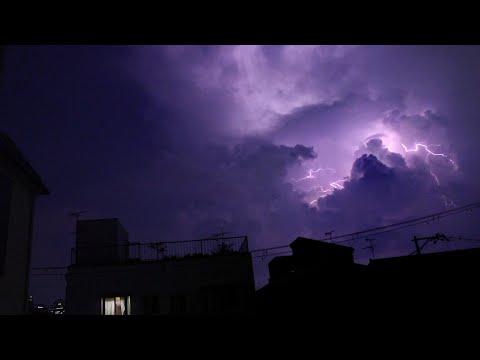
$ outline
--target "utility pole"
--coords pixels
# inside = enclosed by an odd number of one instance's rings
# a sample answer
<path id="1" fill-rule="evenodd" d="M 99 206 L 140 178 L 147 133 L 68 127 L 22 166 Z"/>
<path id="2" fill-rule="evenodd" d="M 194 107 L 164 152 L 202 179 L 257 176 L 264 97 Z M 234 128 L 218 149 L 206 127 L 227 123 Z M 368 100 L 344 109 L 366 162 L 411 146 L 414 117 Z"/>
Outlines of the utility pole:
<path id="1" fill-rule="evenodd" d="M 416 236 L 415 235 L 413 240 L 415 244 L 416 248 L 417 255 L 420 255 L 421 254 L 420 249 L 418 242 L 419 238 L 418 240 Z"/>
<path id="2" fill-rule="evenodd" d="M 426 237 L 418 238 L 416 236 L 411 240 L 415 243 L 416 249 L 416 254 L 419 255 L 421 254 L 421 250 L 429 241 L 433 241 L 434 244 L 438 242 L 439 241 L 449 241 L 449 238 L 443 234 L 439 233 L 434 234 L 436 235 Z M 420 240 L 425 240 L 424 244 L 423 244 L 420 248 L 419 243 Z"/>
<path id="3" fill-rule="evenodd" d="M 72 216 L 76 217 L 76 221 L 78 222 L 80 215 L 87 212 L 88 211 L 84 210 L 82 211 L 73 211 L 68 214 L 71 216 Z"/>

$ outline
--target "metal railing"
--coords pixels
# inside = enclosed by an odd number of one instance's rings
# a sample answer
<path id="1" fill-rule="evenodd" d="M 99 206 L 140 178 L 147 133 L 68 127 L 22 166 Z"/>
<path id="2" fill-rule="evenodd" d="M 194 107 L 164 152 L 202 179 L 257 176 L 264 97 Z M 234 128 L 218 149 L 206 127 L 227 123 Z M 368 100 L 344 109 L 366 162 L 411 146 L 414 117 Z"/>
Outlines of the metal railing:
<path id="1" fill-rule="evenodd" d="M 143 243 L 133 243 L 91 246 L 81 246 L 72 249 L 71 256 L 71 261 L 72 265 L 110 264 L 118 264 L 145 261 L 150 261 L 171 260 L 183 258 L 195 258 L 220 255 L 229 255 L 248 252 L 248 240 L 246 236 L 236 237 L 212 238 L 195 240 L 171 242 Z"/>

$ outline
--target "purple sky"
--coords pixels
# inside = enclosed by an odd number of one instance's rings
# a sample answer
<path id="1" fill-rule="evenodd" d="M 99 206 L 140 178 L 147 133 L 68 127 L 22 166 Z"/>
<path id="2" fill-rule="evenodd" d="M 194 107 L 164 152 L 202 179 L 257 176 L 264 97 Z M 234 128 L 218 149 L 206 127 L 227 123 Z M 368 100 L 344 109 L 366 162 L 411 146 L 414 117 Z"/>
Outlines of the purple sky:
<path id="1" fill-rule="evenodd" d="M 298 236 L 321 238 L 331 229 L 340 234 L 386 224 L 446 209 L 446 204 L 464 205 L 480 199 L 480 168 L 477 163 L 480 103 L 480 47 L 472 46 L 140 46 L 127 46 L 9 47 L 5 61 L 5 77 L 0 99 L 1 127 L 11 135 L 51 190 L 51 195 L 38 200 L 32 259 L 32 266 L 61 266 L 69 264 L 75 223 L 68 213 L 74 209 L 88 210 L 86 218 L 119 217 L 133 241 L 146 242 L 183 240 L 207 236 L 223 228 L 237 235 L 248 234 L 251 249 L 288 244 Z M 441 231 L 450 234 L 480 234 L 475 212 L 377 237 L 376 256 L 403 255 L 413 250 L 412 235 L 429 235 Z M 30 286 L 35 299 L 46 303 L 64 295 L 64 279 L 56 276 L 34 276 Z M 258 287 L 267 281 L 266 265 L 271 258 L 254 259 Z M 356 243 L 356 261 L 368 261 L 367 243 Z M 466 246 L 457 242 L 445 248 Z"/>

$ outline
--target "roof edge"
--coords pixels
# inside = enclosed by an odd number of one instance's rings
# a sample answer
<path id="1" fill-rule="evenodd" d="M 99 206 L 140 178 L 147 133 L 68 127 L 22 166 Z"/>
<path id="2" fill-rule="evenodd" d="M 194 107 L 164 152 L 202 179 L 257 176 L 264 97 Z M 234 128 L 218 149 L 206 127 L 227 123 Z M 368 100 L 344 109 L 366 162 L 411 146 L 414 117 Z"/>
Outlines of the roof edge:
<path id="1" fill-rule="evenodd" d="M 0 151 L 4 152 L 7 156 L 26 176 L 31 183 L 38 189 L 37 193 L 40 195 L 49 195 L 50 191 L 43 182 L 40 176 L 34 169 L 26 158 L 19 149 L 15 143 L 4 131 L 0 131 Z"/>

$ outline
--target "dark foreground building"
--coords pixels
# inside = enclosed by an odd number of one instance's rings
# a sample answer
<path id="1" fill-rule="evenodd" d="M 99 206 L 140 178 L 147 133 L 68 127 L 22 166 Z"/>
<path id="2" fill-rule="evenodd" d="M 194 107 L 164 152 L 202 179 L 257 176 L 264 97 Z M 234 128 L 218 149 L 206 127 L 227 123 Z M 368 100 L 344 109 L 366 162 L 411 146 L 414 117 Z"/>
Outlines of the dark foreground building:
<path id="1" fill-rule="evenodd" d="M 349 303 L 354 295 L 359 292 L 364 284 L 364 276 L 367 266 L 354 263 L 353 254 L 353 248 L 300 237 L 290 244 L 293 255 L 274 258 L 269 264 L 270 280 L 268 284 L 257 291 L 256 296 L 257 313 L 262 314 L 311 313 L 324 312 L 326 308 L 338 307 Z"/>
<path id="2" fill-rule="evenodd" d="M 291 245 L 293 255 L 274 258 L 269 264 L 270 280 L 268 284 L 256 292 L 257 314 L 300 314 L 330 317 L 345 314 L 353 315 L 360 312 L 372 315 L 379 315 L 382 311 L 415 314 L 420 314 L 426 309 L 452 314 L 459 310 L 479 313 L 478 304 L 480 299 L 477 289 L 478 279 L 480 272 L 480 249 L 471 249 L 370 260 L 368 266 L 354 263 L 353 256 L 353 248 L 305 238 L 297 238 Z"/>
<path id="3" fill-rule="evenodd" d="M 35 203 L 38 195 L 48 195 L 48 190 L 38 175 L 11 139 L 4 133 L 0 131 L 0 314 L 24 314 L 28 312 L 28 296 L 31 250 Z"/>
<path id="4" fill-rule="evenodd" d="M 478 306 L 480 298 L 478 288 L 480 272 L 480 248 L 468 249 L 406 256 L 371 260 L 368 266 L 370 275 L 369 284 L 370 290 L 375 296 L 378 301 L 389 303 L 408 304 L 415 305 L 416 309 L 427 306 L 438 306 L 447 309 L 475 309 L 479 313 Z"/>
<path id="5" fill-rule="evenodd" d="M 117 219 L 101 219 L 99 220 L 80 220 L 77 224 L 76 248 L 72 250 L 72 263 L 67 272 L 66 304 L 67 314 L 118 315 L 156 314 L 161 315 L 228 314 L 247 314 L 253 311 L 255 292 L 251 257 L 246 237 L 220 238 L 171 243 L 163 242 L 151 244 L 129 243 L 128 234 Z"/>

